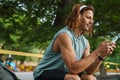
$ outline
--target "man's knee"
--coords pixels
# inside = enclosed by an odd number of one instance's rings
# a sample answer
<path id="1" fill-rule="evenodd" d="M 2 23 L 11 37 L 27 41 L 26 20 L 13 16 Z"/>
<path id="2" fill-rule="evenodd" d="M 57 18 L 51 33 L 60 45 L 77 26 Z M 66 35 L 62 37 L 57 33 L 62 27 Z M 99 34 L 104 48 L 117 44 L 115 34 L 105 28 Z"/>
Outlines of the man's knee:
<path id="1" fill-rule="evenodd" d="M 85 74 L 81 76 L 81 80 L 97 80 L 97 78 L 96 77 L 92 75 L 87 75 Z"/>
<path id="2" fill-rule="evenodd" d="M 88 78 L 88 80 L 97 80 L 95 76 L 91 75 L 89 75 Z"/>
<path id="3" fill-rule="evenodd" d="M 81 80 L 79 76 L 77 75 L 70 74 L 66 74 L 65 77 L 65 79 L 63 80 Z"/>

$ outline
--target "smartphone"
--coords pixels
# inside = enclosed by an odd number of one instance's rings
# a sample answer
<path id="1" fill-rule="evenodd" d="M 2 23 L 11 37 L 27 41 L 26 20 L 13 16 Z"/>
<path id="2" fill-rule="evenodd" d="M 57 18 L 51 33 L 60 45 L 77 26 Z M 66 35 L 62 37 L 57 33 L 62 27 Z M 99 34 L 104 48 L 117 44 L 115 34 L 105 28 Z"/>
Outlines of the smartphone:
<path id="1" fill-rule="evenodd" d="M 120 32 L 117 36 L 113 37 L 111 41 L 114 42 L 116 42 L 120 37 Z"/>

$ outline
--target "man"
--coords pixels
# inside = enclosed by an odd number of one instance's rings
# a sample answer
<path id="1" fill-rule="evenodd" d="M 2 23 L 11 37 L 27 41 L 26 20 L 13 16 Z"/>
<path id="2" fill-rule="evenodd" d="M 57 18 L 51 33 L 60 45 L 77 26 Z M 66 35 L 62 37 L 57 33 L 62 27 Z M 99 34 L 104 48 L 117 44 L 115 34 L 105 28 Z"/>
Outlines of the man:
<path id="1" fill-rule="evenodd" d="M 94 72 L 98 69 L 104 58 L 112 53 L 114 48 L 115 48 L 115 43 L 110 42 L 108 41 L 104 41 L 99 45 L 97 49 L 90 54 L 90 46 L 88 41 L 85 37 L 84 34 L 87 32 L 91 33 L 92 29 L 94 12 L 94 8 L 92 6 L 88 5 L 77 4 L 73 6 L 73 8 L 66 21 L 66 26 L 56 33 L 53 39 L 45 52 L 44 56 L 41 61 L 36 68 L 34 72 L 34 76 L 35 80 L 96 80 L 96 78 L 97 77 L 93 76 Z"/>

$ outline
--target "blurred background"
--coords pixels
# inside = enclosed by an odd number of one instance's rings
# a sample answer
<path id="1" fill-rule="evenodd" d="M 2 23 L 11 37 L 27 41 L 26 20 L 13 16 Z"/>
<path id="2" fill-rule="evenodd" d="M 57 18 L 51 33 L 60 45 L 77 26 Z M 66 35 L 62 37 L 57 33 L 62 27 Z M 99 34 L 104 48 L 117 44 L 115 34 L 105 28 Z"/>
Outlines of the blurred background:
<path id="1" fill-rule="evenodd" d="M 51 40 L 53 36 L 60 28 L 64 27 L 64 23 L 66 18 L 70 11 L 72 6 L 77 3 L 81 3 L 90 4 L 94 6 L 95 7 L 95 11 L 93 29 L 92 36 L 88 36 L 86 33 L 86 37 L 89 39 L 91 47 L 91 52 L 96 49 L 100 42 L 106 39 L 110 40 L 119 33 L 120 33 L 120 5 L 119 7 L 120 1 L 118 0 L 43 0 L 0 0 L 0 61 L 4 64 L 10 69 L 15 72 L 32 72 L 44 54 L 44 51 L 48 45 Z M 108 72 L 115 73 L 117 76 L 120 72 L 120 40 L 117 41 L 117 46 L 115 50 L 112 55 L 106 58 L 100 68 L 96 74 L 97 75 L 107 75 Z"/>

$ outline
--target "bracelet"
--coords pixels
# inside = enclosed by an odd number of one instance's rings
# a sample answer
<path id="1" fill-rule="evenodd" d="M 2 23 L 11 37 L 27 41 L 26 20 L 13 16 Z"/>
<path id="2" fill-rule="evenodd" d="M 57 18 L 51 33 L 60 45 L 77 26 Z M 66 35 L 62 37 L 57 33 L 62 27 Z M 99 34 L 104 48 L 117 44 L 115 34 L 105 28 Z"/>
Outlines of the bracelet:
<path id="1" fill-rule="evenodd" d="M 98 56 L 98 59 L 102 61 L 105 60 L 100 56 Z"/>

